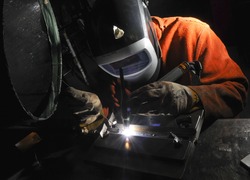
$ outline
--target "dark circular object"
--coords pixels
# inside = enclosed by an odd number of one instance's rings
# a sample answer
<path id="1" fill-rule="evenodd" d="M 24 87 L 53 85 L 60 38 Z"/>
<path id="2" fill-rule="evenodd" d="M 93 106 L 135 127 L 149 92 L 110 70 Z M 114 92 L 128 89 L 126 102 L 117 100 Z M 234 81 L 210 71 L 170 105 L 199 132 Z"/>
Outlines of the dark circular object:
<path id="1" fill-rule="evenodd" d="M 53 114 L 56 109 L 57 103 L 57 97 L 60 91 L 61 84 L 61 73 L 60 69 L 61 63 L 59 62 L 55 64 L 52 60 L 51 51 L 51 47 L 49 38 L 39 2 L 36 0 L 4 0 L 2 8 L 3 8 L 2 22 L 3 36 L 2 42 L 3 48 L 2 62 L 4 82 L 2 88 L 4 88 L 3 95 L 7 97 L 8 105 L 9 110 L 5 108 L 4 117 L 12 116 L 14 112 L 18 118 L 27 116 L 37 120 L 46 120 Z M 53 67 L 58 66 L 57 69 Z"/>

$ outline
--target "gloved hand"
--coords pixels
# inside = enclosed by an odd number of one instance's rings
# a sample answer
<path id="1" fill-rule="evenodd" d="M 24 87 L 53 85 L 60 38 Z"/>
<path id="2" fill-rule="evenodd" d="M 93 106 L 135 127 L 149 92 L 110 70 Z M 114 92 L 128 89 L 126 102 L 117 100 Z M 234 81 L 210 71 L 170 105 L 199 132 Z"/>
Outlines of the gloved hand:
<path id="1" fill-rule="evenodd" d="M 93 123 L 98 119 L 103 117 L 102 110 L 102 106 L 101 102 L 99 98 L 96 94 L 89 92 L 76 89 L 72 87 L 67 87 L 69 88 L 66 88 L 64 93 L 70 98 L 68 102 L 71 110 L 74 115 L 80 122 L 80 126 L 84 132 L 84 133 L 88 133 L 90 127 L 92 131 L 95 127 L 92 125 L 87 128 L 87 125 L 89 125 Z M 99 127 L 100 124 L 95 125 Z"/>
<path id="2" fill-rule="evenodd" d="M 191 89 L 189 87 L 172 82 L 164 81 L 159 82 L 155 82 L 144 86 L 132 92 L 128 103 L 130 107 L 132 114 L 146 114 L 144 115 L 153 114 L 170 114 L 175 116 L 184 113 L 190 112 L 195 105 L 199 102 L 199 98 L 197 94 Z"/>

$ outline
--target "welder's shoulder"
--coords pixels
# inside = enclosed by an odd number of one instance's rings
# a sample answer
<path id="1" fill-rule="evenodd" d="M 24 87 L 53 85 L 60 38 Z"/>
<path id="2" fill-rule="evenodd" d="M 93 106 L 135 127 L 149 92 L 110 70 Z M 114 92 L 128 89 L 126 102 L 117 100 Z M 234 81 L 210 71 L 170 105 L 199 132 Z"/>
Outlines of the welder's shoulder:
<path id="1" fill-rule="evenodd" d="M 205 22 L 201 20 L 194 17 L 175 17 L 177 22 L 185 24 L 193 25 L 198 26 L 209 27 L 209 25 Z"/>
<path id="2" fill-rule="evenodd" d="M 205 22 L 197 18 L 193 17 L 176 16 L 170 17 L 165 17 L 163 18 L 155 16 L 152 16 L 153 21 L 158 22 L 159 24 L 163 23 L 164 25 L 177 24 L 186 24 L 200 26 L 204 26 L 209 27 L 209 25 Z"/>
<path id="3" fill-rule="evenodd" d="M 168 29 L 170 28 L 175 29 L 182 30 L 186 32 L 190 32 L 192 31 L 199 32 L 204 30 L 210 28 L 208 24 L 205 22 L 201 20 L 194 17 L 188 17 L 178 16 L 168 17 L 160 18 L 162 17 L 153 16 L 152 18 L 155 25 L 159 25 L 157 26 L 162 30 Z"/>

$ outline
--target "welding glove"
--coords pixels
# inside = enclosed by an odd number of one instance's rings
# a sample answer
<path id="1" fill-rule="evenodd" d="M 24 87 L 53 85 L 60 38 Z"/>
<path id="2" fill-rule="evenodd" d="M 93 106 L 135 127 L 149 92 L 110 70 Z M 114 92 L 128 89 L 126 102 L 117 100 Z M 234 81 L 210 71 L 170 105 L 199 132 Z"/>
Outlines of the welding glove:
<path id="1" fill-rule="evenodd" d="M 155 82 L 144 86 L 132 92 L 128 103 L 132 114 L 141 114 L 145 115 L 156 114 L 166 114 L 175 116 L 184 113 L 190 112 L 199 102 L 199 98 L 195 91 L 190 88 L 189 87 L 172 82 L 164 81 L 159 82 Z"/>
<path id="2" fill-rule="evenodd" d="M 86 133 L 98 127 L 101 123 L 102 122 L 95 123 L 93 123 L 102 118 L 102 104 L 99 98 L 96 94 L 89 92 L 76 89 L 72 87 L 67 87 L 64 93 L 70 98 L 70 101 L 68 101 L 70 108 L 71 109 L 73 114 L 80 122 L 80 128 L 81 126 L 83 132 Z"/>

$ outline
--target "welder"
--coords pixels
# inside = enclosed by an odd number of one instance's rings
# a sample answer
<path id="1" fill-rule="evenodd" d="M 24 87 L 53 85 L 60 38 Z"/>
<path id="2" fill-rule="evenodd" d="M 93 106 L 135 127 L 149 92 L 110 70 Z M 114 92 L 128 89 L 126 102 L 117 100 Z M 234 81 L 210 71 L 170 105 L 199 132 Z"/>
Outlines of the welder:
<path id="1" fill-rule="evenodd" d="M 123 88 L 126 96 L 126 108 L 129 107 L 129 113 L 133 114 L 137 113 L 147 115 L 157 114 L 161 113 L 166 114 L 177 115 L 191 112 L 195 109 L 204 109 L 205 115 L 204 123 L 210 123 L 219 118 L 229 118 L 237 116 L 245 106 L 248 87 L 248 80 L 237 63 L 230 57 L 224 44 L 207 23 L 192 17 L 163 17 L 151 16 L 147 7 L 149 1 L 139 0 L 96 0 L 93 6 L 88 20 L 86 24 L 88 41 L 93 60 L 98 66 L 100 71 L 92 76 L 98 79 L 98 83 L 93 91 L 89 92 L 76 89 L 72 87 L 68 89 L 69 94 L 80 102 L 79 107 L 74 113 L 87 120 L 90 118 L 89 123 L 93 122 L 102 116 L 109 118 L 110 114 L 118 112 L 123 102 L 121 87 Z M 199 83 L 193 83 L 193 76 L 189 73 L 183 74 L 179 79 L 174 82 L 170 81 L 158 81 L 165 75 L 185 61 L 190 62 L 198 61 L 203 68 L 199 77 Z M 124 80 L 124 85 L 121 81 L 121 69 Z"/>

